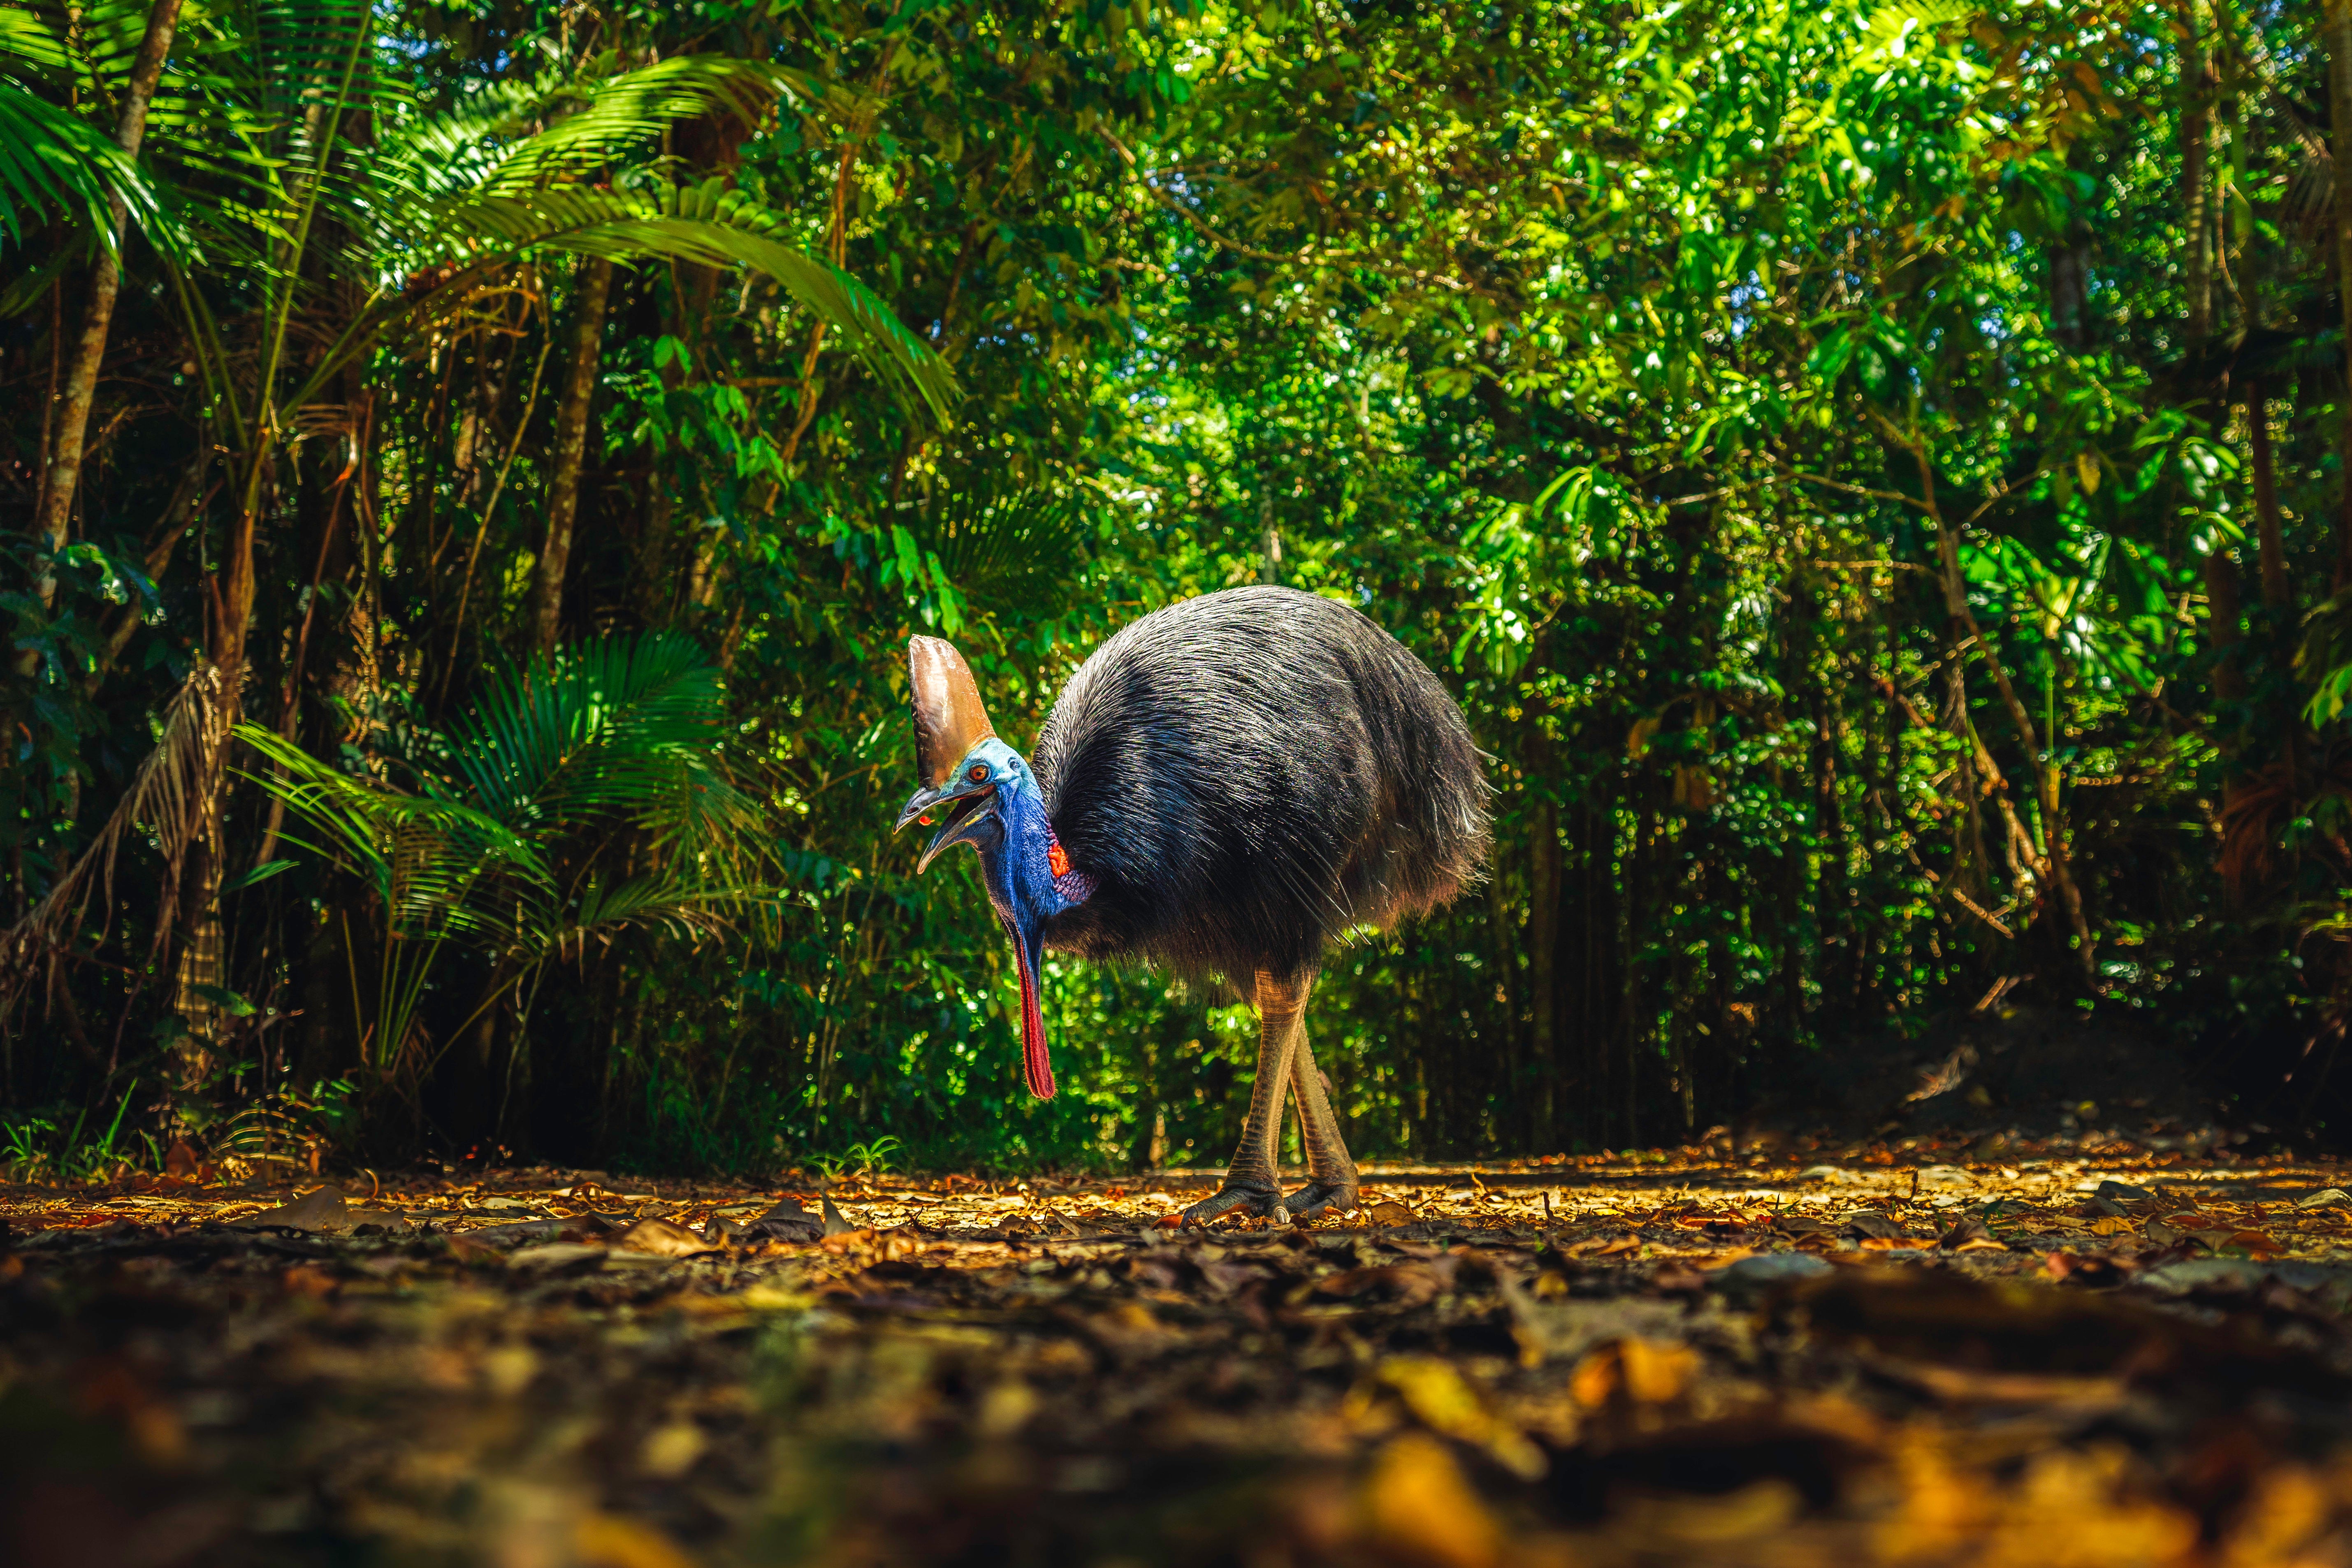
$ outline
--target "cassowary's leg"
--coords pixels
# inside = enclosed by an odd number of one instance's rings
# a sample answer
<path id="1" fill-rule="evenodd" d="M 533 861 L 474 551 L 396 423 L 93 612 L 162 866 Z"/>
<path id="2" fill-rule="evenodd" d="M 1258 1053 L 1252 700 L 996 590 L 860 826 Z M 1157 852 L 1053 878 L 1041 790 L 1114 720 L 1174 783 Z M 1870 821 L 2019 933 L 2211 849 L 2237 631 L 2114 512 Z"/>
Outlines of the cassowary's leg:
<path id="1" fill-rule="evenodd" d="M 1283 1110 L 1290 1082 L 1292 1056 L 1302 1040 L 1299 1020 L 1314 975 L 1283 979 L 1260 970 L 1255 978 L 1255 1002 L 1261 1017 L 1261 1045 L 1251 1105 L 1242 1139 L 1219 1193 L 1183 1210 L 1181 1223 L 1196 1226 L 1236 1209 L 1253 1215 L 1277 1215 L 1277 1223 L 1284 1218 L 1276 1156 Z"/>
<path id="2" fill-rule="evenodd" d="M 1302 1023 L 1292 1058 L 1291 1072 L 1298 1100 L 1310 1178 L 1307 1185 L 1286 1199 L 1284 1205 L 1291 1217 L 1304 1219 L 1329 1208 L 1341 1213 L 1357 1207 L 1358 1173 L 1349 1154 Z"/>

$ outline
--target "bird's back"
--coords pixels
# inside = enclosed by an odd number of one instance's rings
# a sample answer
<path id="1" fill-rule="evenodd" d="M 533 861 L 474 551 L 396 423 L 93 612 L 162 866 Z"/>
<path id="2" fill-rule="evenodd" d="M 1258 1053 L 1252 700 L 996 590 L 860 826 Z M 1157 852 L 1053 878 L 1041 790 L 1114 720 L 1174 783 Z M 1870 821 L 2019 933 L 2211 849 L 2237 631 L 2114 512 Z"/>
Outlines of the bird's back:
<path id="1" fill-rule="evenodd" d="M 1190 971 L 1215 970 L 1241 979 L 1257 966 L 1289 973 L 1315 964 L 1328 943 L 1353 924 L 1384 925 L 1444 902 L 1479 874 L 1487 847 L 1486 787 L 1467 727 L 1452 698 L 1421 662 L 1366 616 L 1339 603 L 1280 587 L 1249 587 L 1201 596 L 1151 614 L 1115 634 L 1074 676 L 1049 716 L 1032 760 L 1056 833 L 1076 865 L 1096 879 L 1095 894 L 1046 928 L 1050 945 L 1098 959 L 1134 955 Z"/>

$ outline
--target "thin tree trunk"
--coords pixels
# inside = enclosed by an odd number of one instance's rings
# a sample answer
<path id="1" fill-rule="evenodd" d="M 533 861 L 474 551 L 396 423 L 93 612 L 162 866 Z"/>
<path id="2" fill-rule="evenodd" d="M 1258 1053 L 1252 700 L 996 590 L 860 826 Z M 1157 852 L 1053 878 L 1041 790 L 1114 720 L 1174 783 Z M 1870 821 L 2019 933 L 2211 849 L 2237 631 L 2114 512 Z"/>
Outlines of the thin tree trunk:
<path id="1" fill-rule="evenodd" d="M 2183 66 L 2184 101 L 2181 117 L 2181 174 L 2184 216 L 2188 227 L 2183 259 L 2187 335 L 2192 349 L 2192 373 L 2201 384 L 2205 375 L 2194 362 L 2211 333 L 2213 256 L 2212 185 L 2209 169 L 2213 121 L 2211 63 L 2199 19 L 2200 0 L 2185 0 L 2181 19 L 2189 36 Z"/>
<path id="2" fill-rule="evenodd" d="M 47 452 L 34 532 L 45 558 L 64 548 L 84 456 L 88 426 L 121 283 L 119 245 L 126 228 L 127 203 L 119 193 L 110 198 L 110 224 L 117 246 L 102 249 L 93 272 L 89 299 L 70 369 L 66 378 L 53 447 Z M 147 116 L 176 27 L 181 0 L 155 0 L 124 94 L 115 139 L 124 152 L 135 157 L 141 145 Z M 45 561 L 36 587 L 45 608 L 53 606 L 57 585 L 53 569 Z M 27 652 L 19 666 L 27 674 L 37 656 Z"/>
<path id="3" fill-rule="evenodd" d="M 2203 563 L 2203 579 L 2207 595 L 2210 632 L 2216 656 L 2213 677 L 2215 696 L 2222 702 L 2239 702 L 2245 695 L 2246 684 L 2239 650 L 2242 638 L 2242 612 L 2238 562 L 2226 542 L 2218 538 Z"/>
<path id="4" fill-rule="evenodd" d="M 36 520 L 46 515 L 46 499 L 51 477 L 48 459 L 53 448 L 53 437 L 63 373 L 62 345 L 63 338 L 62 280 L 54 279 L 49 288 L 49 363 L 47 390 L 42 405 L 42 421 L 37 453 L 42 462 L 36 499 Z"/>
<path id="5" fill-rule="evenodd" d="M 1617 1086 L 1622 1094 L 1623 1125 L 1620 1134 L 1623 1146 L 1632 1147 L 1640 1141 L 1640 1062 L 1653 1005 L 1648 975 L 1639 964 L 1630 942 L 1619 1014 L 1622 1079 Z M 1631 786 L 1636 795 L 1630 858 L 1626 871 L 1627 933 L 1645 931 L 1653 901 L 1653 868 L 1655 858 L 1655 787 L 1647 777 L 1635 777 Z"/>
<path id="6" fill-rule="evenodd" d="M 863 138 L 872 128 L 870 116 L 861 114 L 850 126 L 838 159 L 827 231 L 827 256 L 837 268 L 845 259 L 847 199 Z M 799 447 L 816 414 L 821 389 L 814 374 L 827 333 L 827 324 L 821 320 L 814 323 L 801 365 L 795 419 L 781 451 L 780 463 L 788 469 L 796 459 Z M 895 40 L 881 52 L 868 91 L 879 90 L 898 47 Z"/>
<path id="7" fill-rule="evenodd" d="M 2285 625 L 2293 618 L 2294 598 L 2284 549 L 2265 389 L 2258 379 L 2245 385 L 2252 489 L 2256 513 L 2263 600 L 2275 624 Z"/>
<path id="8" fill-rule="evenodd" d="M 1967 601 L 1965 580 L 1958 554 L 1958 532 L 1940 509 L 1930 460 L 1924 442 L 1889 428 L 1910 448 L 1919 475 L 1923 505 L 1936 528 L 1938 575 L 1947 610 L 1949 637 L 1957 656 L 1973 646 L 1992 676 L 1999 697 L 2019 735 L 2028 764 L 2034 773 L 2043 828 L 2044 847 L 2032 858 L 2032 869 L 2054 895 L 2076 942 L 2076 957 L 2089 981 L 2096 982 L 2095 946 L 2074 876 L 2063 811 L 2062 776 L 2056 755 L 2058 736 L 2054 727 L 2044 742 L 2020 697 L 2000 656 L 1984 634 Z"/>
<path id="9" fill-rule="evenodd" d="M 2213 136 L 2213 69 L 2200 20 L 2200 0 L 2184 0 L 2181 18 L 2189 38 L 2183 69 L 2184 101 L 2181 119 L 2181 155 L 2184 216 L 2189 229 L 2184 245 L 2186 334 L 2189 350 L 2191 384 L 2199 407 L 2210 402 L 2215 388 L 2203 361 L 2212 331 L 2212 279 L 2215 242 L 2210 156 Z M 2238 562 L 2223 539 L 2216 538 L 2201 566 L 2215 656 L 2213 677 L 2215 697 L 2225 705 L 2242 700 L 2245 686 L 2239 651 L 2242 637 Z"/>
<path id="10" fill-rule="evenodd" d="M 535 646 L 543 652 L 553 649 L 560 628 L 564 584 L 572 540 L 591 406 L 601 360 L 601 344 L 613 273 L 613 262 L 597 258 L 583 268 L 572 356 L 557 421 L 555 468 L 551 478 L 546 537 L 537 563 L 532 617 Z"/>
<path id="11" fill-rule="evenodd" d="M 1560 1010 L 1576 1028 L 1575 1049 L 1565 1054 L 1564 1068 L 1573 1065 L 1579 1076 L 1563 1083 L 1578 1090 L 1572 1100 L 1575 1128 L 1595 1149 L 1604 1144 L 1608 1118 L 1605 1090 L 1611 1079 L 1614 1017 L 1622 1003 L 1626 945 L 1622 922 L 1619 801 L 1624 782 L 1622 769 L 1605 768 L 1595 773 L 1580 785 L 1575 858 L 1576 898 L 1563 908 L 1563 918 L 1574 920 L 1573 937 L 1565 949 L 1575 963 Z"/>
<path id="12" fill-rule="evenodd" d="M 1558 805 L 1548 798 L 1538 801 L 1528 814 L 1530 843 L 1528 912 L 1527 936 L 1532 1016 L 1530 1061 L 1535 1074 L 1532 1110 L 1536 1147 L 1549 1148 L 1559 1136 L 1557 1098 L 1559 1077 L 1559 952 L 1561 909 L 1562 861 Z"/>
<path id="13" fill-rule="evenodd" d="M 2346 333 L 2347 368 L 2352 368 L 2352 192 L 2347 192 L 2341 173 L 2352 169 L 2352 0 L 2323 0 L 2323 23 L 2331 115 L 2331 149 L 2334 166 L 2340 175 L 2334 212 L 2338 289 Z M 2345 488 L 2340 500 L 2336 532 L 2336 553 L 2332 586 L 2338 592 L 2352 584 L 2352 395 L 2343 399 L 2340 449 L 2345 458 Z"/>

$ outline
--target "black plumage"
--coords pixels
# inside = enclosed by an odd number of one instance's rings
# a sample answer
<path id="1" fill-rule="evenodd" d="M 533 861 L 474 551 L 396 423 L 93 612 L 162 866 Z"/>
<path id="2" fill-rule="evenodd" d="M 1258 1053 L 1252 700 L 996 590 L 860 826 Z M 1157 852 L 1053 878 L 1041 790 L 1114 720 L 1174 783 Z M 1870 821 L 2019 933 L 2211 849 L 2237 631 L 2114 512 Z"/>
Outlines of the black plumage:
<path id="1" fill-rule="evenodd" d="M 1045 945 L 1097 960 L 1136 957 L 1188 973 L 1223 972 L 1245 985 L 1259 968 L 1287 974 L 1315 968 L 1326 948 L 1352 926 L 1383 927 L 1442 903 L 1477 877 L 1488 849 L 1487 793 L 1476 750 L 1456 704 L 1424 665 L 1360 612 L 1329 599 L 1278 586 L 1255 586 L 1202 595 L 1152 613 L 1116 633 L 1076 672 L 1055 702 L 1031 758 L 1052 824 L 1074 865 L 1096 879 L 1093 896 L 1044 923 Z"/>

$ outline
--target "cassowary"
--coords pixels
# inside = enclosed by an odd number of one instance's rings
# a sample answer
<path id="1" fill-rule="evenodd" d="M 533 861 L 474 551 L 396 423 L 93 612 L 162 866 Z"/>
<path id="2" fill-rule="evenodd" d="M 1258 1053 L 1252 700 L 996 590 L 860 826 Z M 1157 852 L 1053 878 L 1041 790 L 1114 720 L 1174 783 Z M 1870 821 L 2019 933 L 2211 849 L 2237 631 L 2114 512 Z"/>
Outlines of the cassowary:
<path id="1" fill-rule="evenodd" d="M 1220 1192 L 1184 1212 L 1194 1225 L 1236 1209 L 1279 1222 L 1355 1206 L 1358 1180 L 1300 1021 L 1327 947 L 1353 927 L 1382 927 L 1444 903 L 1480 874 L 1488 845 L 1487 787 L 1459 708 L 1422 662 L 1356 609 L 1304 593 L 1266 585 L 1206 595 L 1146 616 L 1114 635 L 1075 673 L 1048 716 L 1031 763 L 994 734 L 966 663 L 947 641 L 918 636 L 909 644 L 911 697 L 921 781 L 896 826 L 947 813 L 918 870 L 956 843 L 977 850 L 988 895 L 1014 947 L 1022 992 L 1024 1062 L 1033 1094 L 1055 1092 L 1037 996 L 1040 954 L 1046 948 L 1097 960 L 1137 959 L 1192 974 L 1216 973 L 1248 992 L 1262 1019 L 1259 1061 L 1245 1130 Z M 1278 1187 L 1277 1149 L 1286 1084 L 1297 1091 L 1310 1183 L 1286 1199 Z"/>

